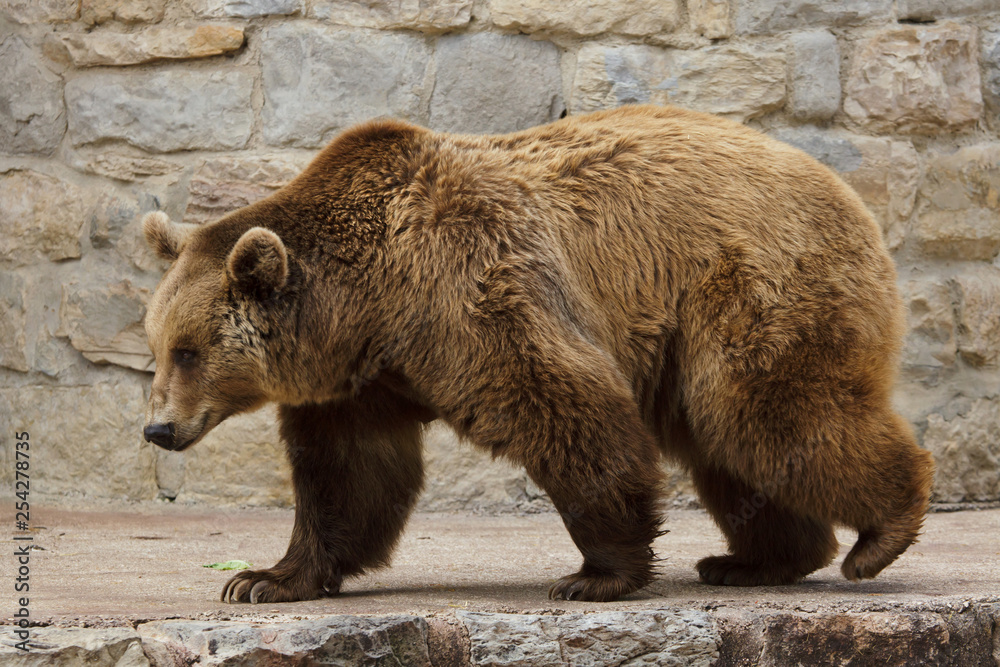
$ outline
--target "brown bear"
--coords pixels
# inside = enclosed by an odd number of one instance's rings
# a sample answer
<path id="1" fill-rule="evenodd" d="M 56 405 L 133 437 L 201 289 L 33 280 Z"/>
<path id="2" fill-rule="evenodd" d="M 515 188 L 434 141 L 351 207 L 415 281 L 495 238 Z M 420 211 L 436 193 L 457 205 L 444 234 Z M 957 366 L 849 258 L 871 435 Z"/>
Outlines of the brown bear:
<path id="1" fill-rule="evenodd" d="M 202 227 L 170 223 L 162 212 L 146 215 L 144 233 L 158 255 L 174 261 L 147 308 L 146 328 L 156 364 L 144 436 L 166 449 L 185 450 L 228 416 L 276 401 L 293 473 L 296 507 L 291 546 L 274 568 L 237 573 L 222 591 L 224 601 L 298 601 L 337 593 L 344 577 L 386 565 L 422 485 L 421 424 L 441 418 L 476 447 L 520 465 L 548 493 L 583 556 L 582 568 L 552 585 L 552 598 L 609 601 L 644 587 L 654 577 L 653 539 L 661 534 L 661 455 L 687 467 L 703 502 L 728 539 L 730 554 L 701 559 L 697 571 L 709 585 L 789 584 L 828 564 L 837 553 L 834 525 L 855 528 L 860 536 L 841 567 L 848 580 L 873 577 L 915 542 L 927 504 L 934 464 L 889 403 L 904 323 L 894 268 L 871 214 L 839 177 L 804 153 L 731 121 L 676 108 L 633 106 L 563 120 L 530 130 L 495 136 L 451 135 L 388 119 L 343 131 L 294 181 L 271 196 Z"/>

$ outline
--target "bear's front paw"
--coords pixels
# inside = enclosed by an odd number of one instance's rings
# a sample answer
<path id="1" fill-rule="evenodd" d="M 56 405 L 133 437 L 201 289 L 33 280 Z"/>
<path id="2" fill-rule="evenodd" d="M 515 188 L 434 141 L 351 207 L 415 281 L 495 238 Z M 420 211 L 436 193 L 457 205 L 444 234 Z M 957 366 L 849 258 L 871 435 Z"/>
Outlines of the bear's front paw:
<path id="1" fill-rule="evenodd" d="M 340 581 L 332 582 L 325 587 L 321 587 L 308 583 L 312 578 L 281 571 L 276 568 L 264 570 L 249 570 L 241 572 L 230 579 L 223 589 L 221 600 L 228 603 L 245 603 L 286 602 L 315 599 L 320 597 L 334 595 L 339 592 Z"/>
<path id="2" fill-rule="evenodd" d="M 584 574 L 579 572 L 559 579 L 549 590 L 550 599 L 559 600 L 607 602 L 616 600 L 623 596 L 635 590 L 639 587 L 630 584 L 627 578 L 614 574 Z"/>

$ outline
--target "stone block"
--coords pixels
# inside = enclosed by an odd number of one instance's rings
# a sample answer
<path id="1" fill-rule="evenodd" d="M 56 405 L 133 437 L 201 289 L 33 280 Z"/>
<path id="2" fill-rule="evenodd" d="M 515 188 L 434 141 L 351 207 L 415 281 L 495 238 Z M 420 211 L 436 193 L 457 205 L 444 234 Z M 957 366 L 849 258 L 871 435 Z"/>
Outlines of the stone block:
<path id="1" fill-rule="evenodd" d="M 946 154 L 932 153 L 926 161 L 926 174 L 921 183 L 918 194 L 918 212 L 917 237 L 925 252 L 935 256 L 950 256 L 955 259 L 990 260 L 997 254 L 1000 237 L 1000 143 L 970 145 Z"/>
<path id="2" fill-rule="evenodd" d="M 96 280 L 90 286 L 71 283 L 63 286 L 63 296 L 60 308 L 60 326 L 55 335 L 68 338 L 73 347 L 91 362 L 99 364 L 113 364 L 142 371 L 151 371 L 155 364 L 147 344 L 143 323 L 145 306 L 150 296 L 149 290 L 136 287 L 128 279 L 108 284 L 103 280 Z"/>
<path id="3" fill-rule="evenodd" d="M 386 29 L 410 29 L 431 32 L 438 32 L 467 25 L 471 20 L 472 0 L 314 0 L 309 14 L 321 20 L 340 25 Z"/>
<path id="4" fill-rule="evenodd" d="M 167 3 L 160 0 L 80 0 L 80 18 L 89 25 L 100 24 L 111 21 L 117 21 L 125 23 L 157 23 L 163 19 Z"/>
<path id="5" fill-rule="evenodd" d="M 539 32 L 567 33 L 580 36 L 590 36 L 605 33 L 615 33 L 634 36 L 647 36 L 672 31 L 677 27 L 680 17 L 680 7 L 677 0 L 538 0 L 529 3 L 519 0 L 489 0 L 489 8 L 492 22 L 500 28 L 528 33 Z"/>
<path id="6" fill-rule="evenodd" d="M 0 153 L 14 154 L 33 153 L 50 154 L 56 149 L 65 133 L 66 123 L 65 107 L 63 101 L 63 84 L 61 78 L 47 69 L 41 61 L 21 39 L 15 36 L 9 36 L 0 41 Z"/>
<path id="7" fill-rule="evenodd" d="M 948 0 L 944 3 L 940 0 L 897 0 L 897 11 L 899 20 L 931 21 L 945 17 L 968 16 L 1000 11 L 1000 7 L 995 0 Z"/>
<path id="8" fill-rule="evenodd" d="M 199 164 L 190 180 L 188 205 L 184 217 L 185 221 L 200 223 L 213 221 L 234 210 L 261 200 L 294 179 L 307 164 L 307 160 L 273 156 L 255 156 L 220 157 L 207 159 Z"/>
<path id="9" fill-rule="evenodd" d="M 183 166 L 171 161 L 154 158 L 133 156 L 107 151 L 101 151 L 81 165 L 84 170 L 121 181 L 132 182 L 151 176 L 161 176 L 181 171 Z"/>
<path id="10" fill-rule="evenodd" d="M 271 145 L 310 147 L 321 147 L 339 130 L 358 122 L 381 116 L 392 116 L 422 122 L 429 86 L 427 75 L 430 52 L 425 40 L 408 34 L 387 32 L 374 34 L 366 32 L 340 30 L 306 24 L 286 24 L 268 28 L 263 35 L 261 47 L 263 74 L 264 106 L 262 111 L 264 139 Z"/>
<path id="11" fill-rule="evenodd" d="M 0 237 L 0 261 L 14 265 L 32 264 L 43 258 L 56 261 L 80 257 L 80 236 L 85 217 L 84 192 L 76 186 L 51 176 L 28 170 L 0 173 L 0 227 L 4 232 Z"/>
<path id="12" fill-rule="evenodd" d="M 964 147 L 949 153 L 932 153 L 927 160 L 927 172 L 919 191 L 920 197 L 935 209 L 955 211 L 970 208 L 985 208 L 1000 211 L 1000 143 L 985 143 Z"/>
<path id="13" fill-rule="evenodd" d="M 17 273 L 0 271 L 0 310 L 5 314 L 0 319 L 0 366 L 22 372 L 28 372 L 31 367 L 28 357 L 26 330 L 26 314 L 24 281 Z"/>
<path id="14" fill-rule="evenodd" d="M 455 614 L 468 630 L 472 664 L 511 667 L 534 667 L 566 665 L 662 665 L 707 667 L 717 662 L 721 639 L 710 616 L 702 611 L 676 610 L 631 612 L 616 611 L 587 614 L 573 613 L 555 616 L 524 614 L 483 613 L 460 611 Z"/>
<path id="15" fill-rule="evenodd" d="M 982 208 L 1000 211 L 1000 143 L 984 143 L 963 147 L 948 153 L 932 153 L 928 156 L 926 175 L 919 189 L 920 198 L 937 210 L 957 211 L 970 208 Z"/>
<path id="16" fill-rule="evenodd" d="M 431 667 L 427 642 L 428 632 L 427 623 L 422 617 L 398 615 L 368 618 L 355 616 L 334 616 L 313 620 L 303 620 L 276 624 L 217 621 L 155 621 L 139 625 L 138 629 L 146 653 L 153 665 L 197 664 L 206 667 L 237 665 L 260 665 L 326 664 L 347 665 L 404 665 L 408 667 Z"/>
<path id="17" fill-rule="evenodd" d="M 81 361 L 78 351 L 74 349 L 66 339 L 56 337 L 46 324 L 45 325 L 40 328 L 34 341 L 33 356 L 33 370 L 38 371 L 51 378 L 67 378 L 71 382 L 75 381 L 72 374 L 74 370 L 79 372 L 80 366 L 87 363 Z"/>
<path id="18" fill-rule="evenodd" d="M 117 374 L 95 384 L 78 386 L 40 386 L 0 387 L 0 429 L 7 434 L 16 429 L 29 431 L 32 444 L 32 488 L 53 495 L 81 494 L 88 497 L 137 500 L 155 498 L 156 492 L 153 445 L 143 442 L 141 432 L 143 425 L 146 400 L 142 384 L 129 376 Z"/>
<path id="19" fill-rule="evenodd" d="M 133 629 L 119 627 L 97 628 L 72 627 L 68 628 L 36 626 L 30 629 L 29 651 L 18 650 L 14 645 L 22 639 L 17 637 L 12 626 L 5 626 L 0 632 L 0 663 L 14 667 L 30 667 L 84 665 L 88 667 L 148 667 L 149 663 L 144 654 L 139 635 Z"/>
<path id="20" fill-rule="evenodd" d="M 949 664 L 955 651 L 955 638 L 942 614 L 927 612 L 905 612 L 895 609 L 891 611 L 843 614 L 833 613 L 773 613 L 765 615 L 759 626 L 759 635 L 746 638 L 755 644 L 753 664 L 763 667 L 779 667 L 787 665 L 844 665 L 853 663 L 859 656 L 865 656 L 865 663 L 874 665 Z"/>
<path id="21" fill-rule="evenodd" d="M 526 36 L 482 32 L 443 37 L 439 40 L 436 53 L 436 79 L 430 105 L 430 125 L 435 130 L 477 133 L 500 133 L 523 129 L 556 119 L 563 110 L 562 85 L 559 50 L 550 42 L 533 40 Z"/>
<path id="22" fill-rule="evenodd" d="M 52 378 L 59 378 L 62 383 L 69 385 L 86 383 L 95 381 L 100 373 L 93 373 L 94 367 L 70 343 L 68 339 L 54 335 L 60 326 L 59 312 L 64 286 L 72 275 L 89 274 L 89 269 L 82 269 L 81 264 L 74 263 L 61 269 L 37 270 L 26 269 L 21 272 L 24 277 L 27 314 L 26 328 L 27 336 L 27 357 L 33 371 L 38 371 Z"/>
<path id="23" fill-rule="evenodd" d="M 126 66 L 161 60 L 193 59 L 213 56 L 238 50 L 244 44 L 243 28 L 221 25 L 202 25 L 194 28 L 153 28 L 134 33 L 122 33 L 105 31 L 84 33 L 63 33 L 50 35 L 45 44 L 46 53 L 54 60 L 65 62 L 77 67 L 108 66 Z"/>
<path id="24" fill-rule="evenodd" d="M 791 52 L 789 72 L 789 110 L 794 117 L 801 119 L 825 120 L 830 118 L 838 111 L 841 97 L 840 72 L 840 52 L 836 37 L 826 30 L 795 33 L 790 39 Z"/>
<path id="25" fill-rule="evenodd" d="M 148 246 L 142 231 L 141 218 L 146 212 L 162 209 L 161 194 L 155 194 L 141 187 L 107 189 L 100 194 L 88 218 L 88 233 L 91 247 L 101 252 L 100 261 L 118 267 L 126 273 L 106 277 L 107 282 L 112 282 L 122 276 L 128 276 L 128 270 L 115 261 L 116 256 L 140 271 L 156 274 L 155 280 L 169 267 L 169 263 L 157 257 Z M 153 280 L 145 280 L 142 284 L 154 286 Z"/>
<path id="26" fill-rule="evenodd" d="M 570 111 L 575 114 L 633 103 L 669 103 L 744 120 L 758 116 L 781 107 L 785 101 L 786 83 L 785 60 L 781 53 L 737 45 L 714 46 L 697 51 L 666 49 L 642 45 L 610 46 L 589 43 L 579 50 Z"/>
<path id="27" fill-rule="evenodd" d="M 99 250 L 114 248 L 122 238 L 124 230 L 144 212 L 158 208 L 159 201 L 156 197 L 148 193 L 140 191 L 136 194 L 118 192 L 107 190 L 100 195 L 89 220 L 89 239 L 92 247 Z"/>
<path id="28" fill-rule="evenodd" d="M 716 39 L 730 37 L 732 33 L 732 29 L 730 17 L 730 5 L 729 0 L 688 0 L 687 5 L 691 31 L 710 39 Z"/>
<path id="29" fill-rule="evenodd" d="M 1000 131 L 1000 31 L 981 33 L 982 44 L 983 82 L 983 92 L 987 121 L 994 131 Z"/>
<path id="30" fill-rule="evenodd" d="M 914 235 L 918 248 L 926 255 L 932 258 L 992 261 L 1000 250 L 1000 223 L 996 212 L 980 209 L 971 209 L 959 214 L 952 211 L 931 210 L 920 215 L 914 227 Z"/>
<path id="31" fill-rule="evenodd" d="M 179 489 L 176 471 L 170 478 L 169 460 L 159 459 L 157 469 L 164 491 L 173 491 L 177 498 L 185 501 L 235 503 L 256 505 L 289 506 L 295 502 L 291 481 L 291 470 L 278 432 L 276 411 L 272 406 L 249 414 L 232 417 L 215 428 L 200 442 L 183 452 L 183 472 Z"/>
<path id="32" fill-rule="evenodd" d="M 0 270 L 0 355 L 0 367 L 21 372 L 39 372 L 53 378 L 61 377 L 67 384 L 89 381 L 65 374 L 68 370 L 83 371 L 90 365 L 67 341 L 54 335 L 59 325 L 58 313 L 63 283 L 68 271 L 44 263 L 39 266 L 25 266 L 12 271 Z M 8 385 L 14 386 L 30 380 L 25 377 L 17 378 L 15 374 L 7 373 Z M 65 268 L 76 269 L 76 265 Z"/>
<path id="33" fill-rule="evenodd" d="M 1000 500 L 1000 403 L 994 399 L 977 399 L 968 401 L 943 413 L 933 413 L 928 416 L 922 444 L 933 454 L 937 468 L 932 499 L 937 502 L 971 502 Z"/>
<path id="34" fill-rule="evenodd" d="M 879 33 L 859 46 L 854 54 L 845 89 L 844 110 L 853 121 L 874 132 L 926 134 L 959 131 L 975 125 L 983 112 L 983 103 L 975 27 L 948 23 L 937 25 L 914 25 L 891 28 Z"/>
<path id="35" fill-rule="evenodd" d="M 102 141 L 119 140 L 153 152 L 239 149 L 245 147 L 249 139 L 253 122 L 251 99 L 254 78 L 251 72 L 230 69 L 225 71 L 177 70 L 120 73 L 112 72 L 97 72 L 80 75 L 67 83 L 66 90 L 70 135 L 76 146 Z"/>
<path id="36" fill-rule="evenodd" d="M 16 22 L 24 24 L 70 22 L 80 17 L 80 0 L 0 0 L 0 16 L 5 15 Z"/>
<path id="37" fill-rule="evenodd" d="M 933 280 L 906 281 L 901 287 L 902 296 L 908 310 L 908 332 L 902 352 L 902 363 L 905 370 L 933 378 L 936 371 L 942 368 L 954 366 L 957 354 L 957 345 L 953 296 L 949 285 Z"/>
<path id="38" fill-rule="evenodd" d="M 1000 270 L 984 267 L 973 273 L 960 274 L 953 279 L 957 287 L 958 305 L 956 312 L 958 327 L 958 350 L 964 360 L 972 366 L 983 366 L 996 367 L 1000 358 Z"/>
<path id="39" fill-rule="evenodd" d="M 186 452 L 168 451 L 157 447 L 155 451 L 156 460 L 155 467 L 158 490 L 158 497 L 173 501 L 181 494 L 186 476 Z M 218 500 L 215 502 L 226 502 Z"/>
<path id="40" fill-rule="evenodd" d="M 218 18 L 241 18 L 245 19 L 276 15 L 292 15 L 302 11 L 302 0 L 184 0 L 192 12 L 200 16 Z"/>
<path id="41" fill-rule="evenodd" d="M 893 0 L 841 0 L 834 2 L 823 0 L 742 0 L 736 4 L 736 33 L 750 34 L 772 33 L 795 29 L 849 25 L 861 25 L 891 19 L 893 9 Z"/>

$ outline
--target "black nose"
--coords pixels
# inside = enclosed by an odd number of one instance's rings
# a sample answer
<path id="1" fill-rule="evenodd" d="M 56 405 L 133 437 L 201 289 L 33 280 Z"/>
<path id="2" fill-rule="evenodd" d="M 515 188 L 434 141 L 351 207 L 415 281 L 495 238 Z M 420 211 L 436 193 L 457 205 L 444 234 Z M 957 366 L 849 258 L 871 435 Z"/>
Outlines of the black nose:
<path id="1" fill-rule="evenodd" d="M 148 425 L 144 428 L 143 433 L 144 437 L 147 442 L 152 442 L 161 447 L 169 450 L 173 449 L 175 441 L 175 428 L 173 422 L 169 423 L 156 423 Z"/>

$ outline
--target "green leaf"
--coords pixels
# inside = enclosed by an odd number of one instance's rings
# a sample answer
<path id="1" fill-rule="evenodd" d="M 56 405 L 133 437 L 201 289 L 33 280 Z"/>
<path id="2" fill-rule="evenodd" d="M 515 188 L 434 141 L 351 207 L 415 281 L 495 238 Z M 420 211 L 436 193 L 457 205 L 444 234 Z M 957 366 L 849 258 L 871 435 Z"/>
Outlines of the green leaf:
<path id="1" fill-rule="evenodd" d="M 249 569 L 253 564 L 242 560 L 230 560 L 230 561 L 215 563 L 201 566 L 207 568 L 211 568 L 219 570 L 238 570 Z"/>

